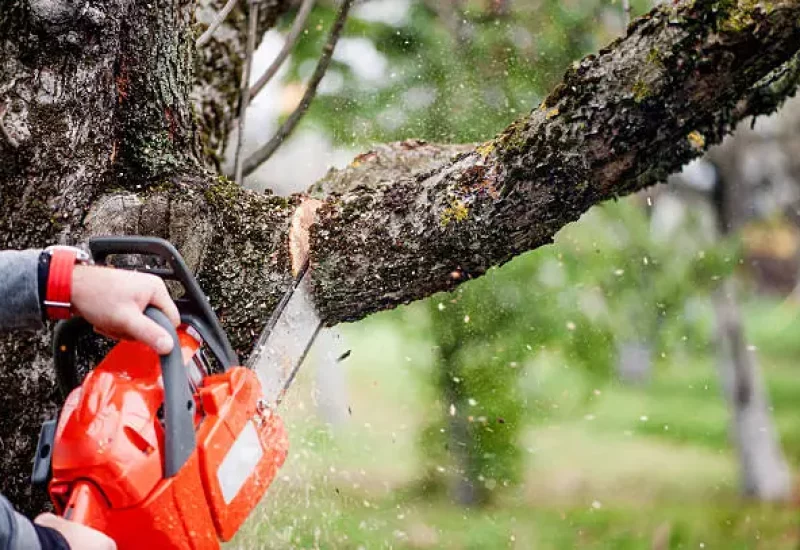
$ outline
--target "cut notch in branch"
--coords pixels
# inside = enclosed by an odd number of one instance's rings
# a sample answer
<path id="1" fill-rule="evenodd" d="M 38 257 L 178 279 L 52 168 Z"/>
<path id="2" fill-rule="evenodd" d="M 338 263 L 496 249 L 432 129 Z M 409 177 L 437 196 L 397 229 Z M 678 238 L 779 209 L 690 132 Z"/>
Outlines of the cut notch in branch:
<path id="1" fill-rule="evenodd" d="M 299 105 L 269 141 L 245 160 L 242 173 L 246 176 L 253 172 L 262 164 L 268 160 L 282 144 L 287 137 L 293 132 L 299 122 L 307 111 L 317 92 L 318 87 L 328 68 L 334 51 L 343 29 L 354 0 L 343 0 L 338 14 L 320 58 L 303 97 Z"/>

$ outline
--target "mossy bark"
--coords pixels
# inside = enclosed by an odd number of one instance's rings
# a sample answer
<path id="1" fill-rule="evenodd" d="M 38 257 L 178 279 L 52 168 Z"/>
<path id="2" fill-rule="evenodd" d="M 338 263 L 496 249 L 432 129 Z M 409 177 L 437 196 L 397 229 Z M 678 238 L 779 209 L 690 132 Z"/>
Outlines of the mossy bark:
<path id="1" fill-rule="evenodd" d="M 429 145 L 414 141 L 384 147 L 358 158 L 347 170 L 330 175 L 318 188 L 330 192 L 312 232 L 312 269 L 317 302 L 327 324 L 350 320 L 450 288 L 518 254 L 550 242 L 555 232 L 594 204 L 653 184 L 721 138 L 742 116 L 772 109 L 777 102 L 747 103 L 794 56 L 800 47 L 800 1 L 748 3 L 698 1 L 656 9 L 630 27 L 628 36 L 575 65 L 542 106 L 478 148 Z M 0 136 L 0 246 L 17 248 L 79 242 L 96 233 L 145 233 L 173 239 L 192 264 L 238 349 L 245 353 L 291 278 L 288 254 L 288 223 L 298 202 L 242 190 L 212 173 L 233 115 L 244 19 L 235 13 L 207 52 L 194 52 L 195 4 L 186 0 L 100 0 L 82 5 L 68 0 L 7 0 L 0 15 L 0 100 L 9 101 Z M 56 409 L 46 334 L 5 336 L 0 345 L 0 403 L 6 421 L 0 425 L 2 490 L 26 510 L 33 511 L 44 501 L 26 488 L 34 440 L 40 420 Z M 291 2 L 274 0 L 265 3 L 263 29 Z M 206 15 L 222 2 L 200 1 Z"/>

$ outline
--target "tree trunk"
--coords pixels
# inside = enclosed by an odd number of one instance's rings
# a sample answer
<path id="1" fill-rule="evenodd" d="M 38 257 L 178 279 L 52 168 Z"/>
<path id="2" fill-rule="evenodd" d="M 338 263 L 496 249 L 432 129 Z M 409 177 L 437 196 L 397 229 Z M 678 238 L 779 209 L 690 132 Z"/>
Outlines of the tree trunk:
<path id="1" fill-rule="evenodd" d="M 731 411 L 731 435 L 738 453 L 743 494 L 765 501 L 787 501 L 791 495 L 791 476 L 781 448 L 780 441 L 770 410 L 769 397 L 761 379 L 760 370 L 755 354 L 748 349 L 737 298 L 737 292 L 734 274 L 723 281 L 712 297 L 716 322 L 718 365 L 723 390 Z M 754 206 L 758 202 L 755 189 L 748 188 L 742 178 L 735 175 L 739 160 L 736 155 L 727 158 L 722 146 L 710 156 L 717 175 L 712 202 L 719 235 L 728 236 L 738 231 L 755 215 L 766 216 L 767 212 L 756 212 Z"/>
<path id="2" fill-rule="evenodd" d="M 630 384 L 639 384 L 643 385 L 650 381 L 652 373 L 652 362 L 653 350 L 652 341 L 645 339 L 626 339 L 618 342 L 617 347 L 617 359 L 616 364 L 617 375 L 620 381 Z"/>
<path id="3" fill-rule="evenodd" d="M 755 354 L 748 349 L 737 298 L 735 274 L 722 281 L 712 295 L 716 330 L 716 361 L 723 393 L 730 410 L 730 434 L 738 455 L 742 490 L 745 495 L 764 501 L 779 501 L 789 499 L 791 491 L 790 470 L 784 458 L 769 403 L 768 393 L 761 380 L 760 369 Z M 741 139 L 741 134 L 709 153 L 692 174 L 686 172 L 669 178 L 685 195 L 687 201 L 703 201 L 709 204 L 714 227 L 711 232 L 712 240 L 736 234 L 750 218 L 771 215 L 772 212 L 754 212 L 753 205 L 764 202 L 755 197 L 764 189 L 748 188 L 739 168 L 745 143 L 729 143 Z"/>
<path id="4" fill-rule="evenodd" d="M 498 138 L 475 149 L 407 142 L 361 156 L 344 171 L 331 174 L 318 188 L 343 191 L 327 199 L 312 230 L 313 285 L 321 314 L 328 324 L 351 320 L 452 287 L 520 253 L 551 242 L 555 232 L 597 202 L 629 193 L 661 180 L 722 136 L 743 117 L 771 111 L 790 90 L 774 85 L 787 79 L 783 68 L 800 49 L 800 1 L 739 3 L 700 1 L 657 8 L 630 26 L 628 36 L 576 64 L 541 106 L 509 127 Z M 101 0 L 81 5 L 70 0 L 6 0 L 0 15 L 0 98 L 7 102 L 0 134 L 0 246 L 16 248 L 80 242 L 99 233 L 138 233 L 162 236 L 175 242 L 196 272 L 238 350 L 245 354 L 291 279 L 287 232 L 299 197 L 286 199 L 240 189 L 212 173 L 233 115 L 244 32 L 243 12 L 235 12 L 208 48 L 195 52 L 194 3 L 187 0 Z M 0 432 L 5 491 L 28 511 L 40 506 L 41 499 L 31 499 L 27 480 L 38 422 L 55 408 L 47 334 L 6 336 L 0 345 L 3 422 Z M 260 28 L 268 28 L 290 2 L 266 0 Z M 220 2 L 202 0 L 197 17 L 202 23 Z"/>
<path id="5" fill-rule="evenodd" d="M 769 407 L 769 400 L 761 378 L 754 352 L 748 350 L 736 297 L 736 286 L 733 278 L 727 278 L 714 293 L 712 298 L 715 311 L 719 370 L 725 396 L 732 412 L 731 429 L 739 457 L 742 489 L 745 495 L 764 501 L 786 501 L 791 495 L 791 481 L 789 469 L 783 455 Z"/>

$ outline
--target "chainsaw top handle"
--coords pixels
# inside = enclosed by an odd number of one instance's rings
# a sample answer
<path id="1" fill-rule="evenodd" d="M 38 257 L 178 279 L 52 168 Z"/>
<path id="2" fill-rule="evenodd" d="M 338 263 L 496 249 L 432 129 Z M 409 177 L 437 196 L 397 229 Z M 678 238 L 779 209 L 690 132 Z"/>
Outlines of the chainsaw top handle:
<path id="1" fill-rule="evenodd" d="M 188 459 L 196 447 L 196 441 L 193 421 L 195 403 L 189 385 L 187 374 L 183 364 L 181 349 L 176 330 L 163 312 L 152 306 L 145 309 L 145 315 L 165 329 L 173 340 L 173 347 L 169 354 L 160 356 L 160 360 L 164 390 L 165 451 L 164 478 L 174 477 Z"/>
<path id="2" fill-rule="evenodd" d="M 145 264 L 144 268 L 136 267 L 137 271 L 156 275 L 164 279 L 180 282 L 184 290 L 184 295 L 174 300 L 183 320 L 197 329 L 206 343 L 225 369 L 239 364 L 238 358 L 208 301 L 192 273 L 174 246 L 166 240 L 154 237 L 132 236 L 108 236 L 92 238 L 89 242 L 89 248 L 95 263 L 105 266 L 110 255 L 156 256 L 168 265 L 169 269 L 158 266 L 150 267 Z"/>

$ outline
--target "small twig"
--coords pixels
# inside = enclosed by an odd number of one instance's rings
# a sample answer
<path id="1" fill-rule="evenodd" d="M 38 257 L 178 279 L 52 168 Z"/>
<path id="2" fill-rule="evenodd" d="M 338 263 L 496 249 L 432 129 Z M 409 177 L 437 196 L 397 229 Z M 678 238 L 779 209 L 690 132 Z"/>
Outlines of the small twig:
<path id="1" fill-rule="evenodd" d="M 8 103 L 0 104 L 0 131 L 10 146 L 15 149 L 19 147 L 19 143 L 8 131 L 4 123 L 4 119 L 8 109 Z"/>
<path id="2" fill-rule="evenodd" d="M 341 34 L 349 12 L 354 0 L 343 0 L 338 14 L 320 58 L 303 97 L 299 105 L 268 143 L 261 147 L 245 161 L 243 171 L 245 176 L 250 174 L 271 157 L 284 141 L 293 131 L 308 109 L 317 92 L 318 87 L 326 72 L 329 65 L 335 48 Z"/>
<path id="3" fill-rule="evenodd" d="M 631 7 L 630 0 L 622 0 L 623 19 L 626 30 L 631 22 Z"/>
<path id="4" fill-rule="evenodd" d="M 272 79 L 281 67 L 296 44 L 305 26 L 307 20 L 315 4 L 315 0 L 304 0 L 298 12 L 282 49 L 275 58 L 270 66 L 258 80 L 250 89 L 250 99 L 253 99 Z"/>
<path id="5" fill-rule="evenodd" d="M 239 127 L 237 145 L 235 155 L 235 182 L 240 186 L 242 182 L 242 158 L 241 156 L 244 139 L 246 113 L 251 95 L 249 88 L 249 83 L 257 32 L 259 5 L 259 0 L 250 0 L 248 19 L 248 29 L 246 49 L 246 57 L 242 70 L 239 99 Z"/>
<path id="6" fill-rule="evenodd" d="M 209 42 L 214 33 L 225 20 L 238 2 L 238 0 L 228 0 L 224 7 L 219 11 L 210 25 L 206 30 L 196 41 L 196 47 L 201 47 Z"/>

